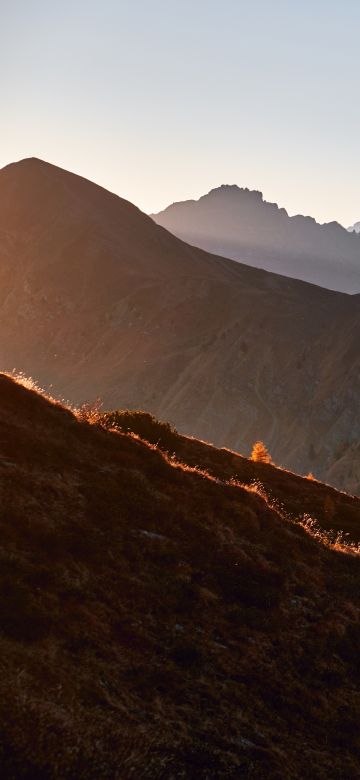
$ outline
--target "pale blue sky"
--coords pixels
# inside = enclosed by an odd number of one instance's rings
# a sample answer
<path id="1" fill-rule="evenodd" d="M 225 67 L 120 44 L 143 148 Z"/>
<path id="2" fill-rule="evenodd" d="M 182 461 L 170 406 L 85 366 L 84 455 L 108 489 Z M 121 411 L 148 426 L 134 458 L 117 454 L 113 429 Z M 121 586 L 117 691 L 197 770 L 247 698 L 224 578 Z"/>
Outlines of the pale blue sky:
<path id="1" fill-rule="evenodd" d="M 336 219 L 346 225 L 360 219 L 360 88 L 360 0 L 248 0 L 33 0 L 0 0 L 0 166 L 27 156 L 37 156 L 81 174 L 126 197 L 146 211 L 158 210 L 173 201 L 200 195 L 224 182 L 263 190 L 266 199 L 276 201 L 291 213 L 308 213 L 323 221 Z"/>

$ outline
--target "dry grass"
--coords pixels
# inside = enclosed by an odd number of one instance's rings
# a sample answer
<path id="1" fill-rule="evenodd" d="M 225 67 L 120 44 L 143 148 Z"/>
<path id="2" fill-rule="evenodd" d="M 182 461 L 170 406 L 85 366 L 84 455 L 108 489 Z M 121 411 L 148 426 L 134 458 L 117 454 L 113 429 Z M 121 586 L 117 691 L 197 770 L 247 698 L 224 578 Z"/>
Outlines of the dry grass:
<path id="1" fill-rule="evenodd" d="M 179 436 L 174 457 L 130 434 L 107 431 L 5 377 L 0 377 L 1 490 L 0 647 L 0 762 L 2 779 L 103 780 L 130 778 L 251 778 L 281 780 L 357 778 L 359 774 L 358 632 L 360 560 L 339 538 L 328 544 L 297 510 L 301 488 L 303 504 L 322 509 L 323 527 L 336 519 L 339 506 L 359 512 L 359 503 L 321 485 Z"/>
<path id="2" fill-rule="evenodd" d="M 25 373 L 17 370 L 18 369 L 13 369 L 12 373 L 5 374 L 13 379 L 16 383 L 21 385 L 26 389 L 36 392 L 51 401 L 55 403 L 55 399 L 42 388 L 38 385 L 38 381 L 29 376 L 25 375 Z"/>

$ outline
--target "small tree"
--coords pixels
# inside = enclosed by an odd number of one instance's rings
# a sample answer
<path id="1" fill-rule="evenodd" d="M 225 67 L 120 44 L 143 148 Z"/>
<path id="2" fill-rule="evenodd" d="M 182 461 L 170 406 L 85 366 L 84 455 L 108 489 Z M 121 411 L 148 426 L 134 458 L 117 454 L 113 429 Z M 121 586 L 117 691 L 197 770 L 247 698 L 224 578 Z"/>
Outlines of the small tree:
<path id="1" fill-rule="evenodd" d="M 252 461 L 267 463 L 272 463 L 272 460 L 270 454 L 267 449 L 265 445 L 262 441 L 256 441 L 253 446 L 251 457 Z"/>

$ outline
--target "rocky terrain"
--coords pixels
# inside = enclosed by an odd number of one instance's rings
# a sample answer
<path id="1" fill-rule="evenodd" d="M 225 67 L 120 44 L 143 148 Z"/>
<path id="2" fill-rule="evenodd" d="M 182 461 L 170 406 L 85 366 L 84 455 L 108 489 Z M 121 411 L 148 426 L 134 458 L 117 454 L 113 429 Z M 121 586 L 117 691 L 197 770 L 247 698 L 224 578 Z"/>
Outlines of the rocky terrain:
<path id="1" fill-rule="evenodd" d="M 350 232 L 353 232 L 360 233 L 360 222 L 356 222 L 356 223 L 348 228 L 349 233 Z"/>
<path id="2" fill-rule="evenodd" d="M 191 200 L 175 203 L 157 214 L 151 215 L 155 221 L 183 240 L 211 252 L 260 268 L 313 283 L 329 289 L 352 293 L 360 293 L 360 240 L 355 224 L 351 234 L 338 223 L 319 224 L 313 218 L 300 215 L 290 217 L 284 208 L 279 208 L 277 204 L 265 201 L 261 192 L 242 188 L 235 185 L 224 185 L 210 191 L 198 200 Z"/>
<path id="3" fill-rule="evenodd" d="M 178 435 L 153 420 L 148 438 L 158 437 L 168 454 L 130 432 L 103 429 L 103 418 L 85 407 L 77 415 L 1 374 L 0 387 L 1 490 L 0 495 L 1 551 L 0 586 L 0 767 L 2 780 L 106 780 L 252 778 L 259 780 L 334 780 L 359 778 L 359 597 L 360 559 L 356 545 L 360 535 L 360 501 L 318 483 Z M 336 532 L 341 526 L 354 546 L 345 546 Z"/>
<path id="4" fill-rule="evenodd" d="M 34 377 L 56 395 L 77 403 L 101 397 L 105 409 L 122 407 L 146 409 L 173 423 L 180 431 L 249 454 L 255 439 L 263 438 L 275 462 L 304 474 L 311 470 L 316 477 L 358 494 L 360 487 L 358 398 L 360 390 L 360 297 L 333 292 L 208 254 L 180 241 L 126 201 L 81 178 L 36 159 L 28 159 L 0 170 L 0 366 L 5 370 L 16 369 Z"/>

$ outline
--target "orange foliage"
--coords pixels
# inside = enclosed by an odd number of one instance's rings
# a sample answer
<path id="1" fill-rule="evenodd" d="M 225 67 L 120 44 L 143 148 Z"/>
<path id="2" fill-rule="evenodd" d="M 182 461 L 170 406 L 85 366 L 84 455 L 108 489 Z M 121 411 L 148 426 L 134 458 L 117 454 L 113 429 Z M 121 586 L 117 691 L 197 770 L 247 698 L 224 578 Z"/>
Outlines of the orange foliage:
<path id="1" fill-rule="evenodd" d="M 272 463 L 271 457 L 265 445 L 262 441 L 256 441 L 253 446 L 251 455 L 251 459 L 256 462 Z"/>

